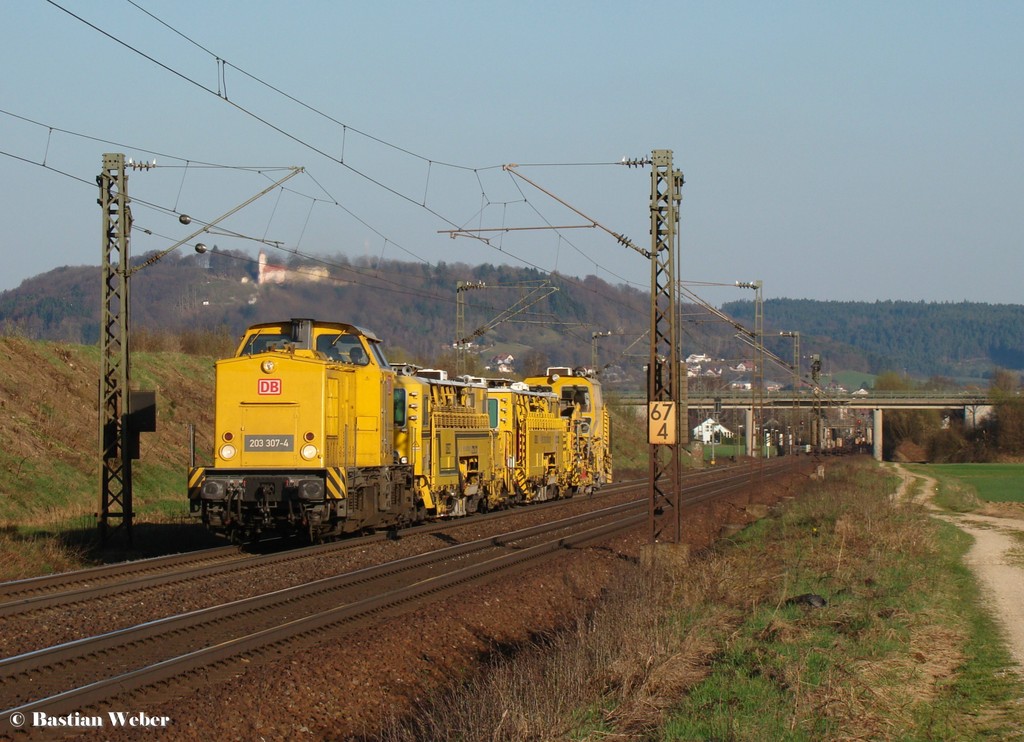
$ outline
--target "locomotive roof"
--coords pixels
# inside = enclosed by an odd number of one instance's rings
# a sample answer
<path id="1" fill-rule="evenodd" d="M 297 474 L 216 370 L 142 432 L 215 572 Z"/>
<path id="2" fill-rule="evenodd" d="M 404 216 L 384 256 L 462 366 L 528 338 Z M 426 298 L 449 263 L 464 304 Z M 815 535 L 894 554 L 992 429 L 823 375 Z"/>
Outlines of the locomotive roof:
<path id="1" fill-rule="evenodd" d="M 343 329 L 346 333 L 361 335 L 374 342 L 382 342 L 381 338 L 377 336 L 374 332 L 368 329 L 348 323 L 336 321 L 320 320 L 309 318 L 289 318 L 291 319 L 253 324 L 248 327 L 246 332 L 256 331 L 274 327 L 278 327 L 299 322 L 307 322 L 316 327 L 335 327 Z"/>

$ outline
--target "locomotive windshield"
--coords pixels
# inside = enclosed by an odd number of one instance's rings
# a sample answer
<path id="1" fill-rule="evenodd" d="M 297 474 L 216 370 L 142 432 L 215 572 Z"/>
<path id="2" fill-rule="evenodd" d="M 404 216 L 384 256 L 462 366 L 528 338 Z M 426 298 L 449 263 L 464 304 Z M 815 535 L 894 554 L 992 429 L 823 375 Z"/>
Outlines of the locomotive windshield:
<path id="1" fill-rule="evenodd" d="M 258 333 L 251 336 L 248 341 L 238 354 L 241 355 L 253 355 L 266 352 L 273 350 L 284 350 L 287 344 L 294 344 L 294 341 L 290 334 L 272 333 L 268 333 L 264 334 Z"/>
<path id="2" fill-rule="evenodd" d="M 369 363 L 369 359 L 362 345 L 358 336 L 347 334 L 322 334 L 317 337 L 316 344 L 316 350 L 322 353 L 332 360 L 364 366 Z"/>
<path id="3" fill-rule="evenodd" d="M 585 386 L 567 386 L 562 388 L 561 395 L 563 404 L 574 405 L 579 404 L 582 412 L 590 412 L 591 403 L 589 389 Z"/>
<path id="4" fill-rule="evenodd" d="M 380 343 L 376 342 L 371 342 L 370 347 L 380 367 L 384 369 L 390 368 L 390 365 L 383 353 Z"/>

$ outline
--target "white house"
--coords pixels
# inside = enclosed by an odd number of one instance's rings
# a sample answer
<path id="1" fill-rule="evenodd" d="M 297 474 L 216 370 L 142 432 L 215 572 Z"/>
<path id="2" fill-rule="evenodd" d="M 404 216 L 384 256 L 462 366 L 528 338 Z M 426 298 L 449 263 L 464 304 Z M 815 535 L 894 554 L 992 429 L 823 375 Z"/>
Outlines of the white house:
<path id="1" fill-rule="evenodd" d="M 706 444 L 711 442 L 713 438 L 717 436 L 718 441 L 724 438 L 733 438 L 733 433 L 710 417 L 700 424 L 692 429 L 692 440 L 701 442 Z"/>

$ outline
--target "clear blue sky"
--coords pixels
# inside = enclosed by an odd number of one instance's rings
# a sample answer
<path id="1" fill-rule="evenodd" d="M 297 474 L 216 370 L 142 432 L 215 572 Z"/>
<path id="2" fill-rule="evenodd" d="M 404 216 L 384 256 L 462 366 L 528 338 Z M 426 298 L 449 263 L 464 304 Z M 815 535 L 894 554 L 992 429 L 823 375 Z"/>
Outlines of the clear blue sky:
<path id="1" fill-rule="evenodd" d="M 158 168 L 128 176 L 134 216 L 133 255 L 166 247 L 190 233 L 167 210 L 210 222 L 284 175 L 270 167 L 303 166 L 308 170 L 221 224 L 249 240 L 218 233 L 199 240 L 256 254 L 263 238 L 306 254 L 453 262 L 524 265 L 649 288 L 649 262 L 596 228 L 489 233 L 490 244 L 438 230 L 583 225 L 584 219 L 499 166 L 518 162 L 520 173 L 601 224 L 648 248 L 650 171 L 607 164 L 669 148 L 686 179 L 680 224 L 683 280 L 711 284 L 763 280 L 765 298 L 1024 302 L 1024 2 L 489 2 L 385 2 L 162 0 L 18 0 L 5 3 L 0 31 L 0 212 L 3 218 L 1 290 L 62 265 L 99 265 L 103 241 L 96 185 L 104 151 L 157 160 Z M 734 288 L 697 285 L 692 289 L 712 303 L 752 297 Z M 259 83 L 270 83 L 305 107 Z"/>

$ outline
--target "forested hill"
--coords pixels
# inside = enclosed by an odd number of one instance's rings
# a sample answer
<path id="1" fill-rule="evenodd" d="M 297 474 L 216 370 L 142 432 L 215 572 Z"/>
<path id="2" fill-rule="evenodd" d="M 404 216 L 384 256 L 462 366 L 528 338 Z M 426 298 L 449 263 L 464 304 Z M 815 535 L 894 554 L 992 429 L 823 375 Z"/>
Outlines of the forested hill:
<path id="1" fill-rule="evenodd" d="M 236 251 L 212 251 L 204 256 L 171 254 L 133 274 L 131 281 L 131 331 L 136 343 L 144 336 L 152 345 L 155 333 L 220 333 L 234 342 L 250 324 L 300 317 L 345 322 L 365 328 L 382 339 L 390 359 L 430 365 L 452 359 L 458 311 L 461 302 L 464 335 L 473 342 L 469 372 L 500 354 L 513 354 L 518 371 L 528 355 L 536 372 L 542 373 L 547 365 L 590 365 L 593 332 L 613 333 L 601 339 L 601 361 L 639 369 L 644 361 L 623 355 L 649 328 L 649 300 L 645 292 L 625 286 L 613 286 L 594 276 L 578 278 L 507 266 L 415 263 L 335 256 L 317 261 L 292 259 L 286 266 L 271 266 L 262 285 L 258 282 L 258 266 L 251 256 Z M 91 345 L 99 341 L 100 275 L 99 267 L 63 267 L 24 281 L 19 288 L 0 293 L 0 333 Z M 629 353 L 645 354 L 641 341 Z M 141 255 L 132 264 L 144 263 L 152 255 Z M 473 286 L 457 293 L 459 282 Z M 231 343 L 220 352 L 234 351 Z"/>
<path id="2" fill-rule="evenodd" d="M 460 296 L 465 336 L 474 341 L 470 362 L 484 366 L 499 354 L 513 353 L 517 371 L 535 373 L 546 365 L 589 365 L 596 347 L 599 364 L 642 384 L 642 369 L 647 360 L 650 301 L 646 290 L 609 283 L 595 276 L 573 277 L 508 266 L 408 263 L 336 256 L 316 262 L 295 260 L 277 268 L 281 282 L 257 283 L 257 264 L 249 254 L 213 250 L 205 256 L 172 254 L 134 273 L 131 284 L 133 337 L 195 332 L 220 333 L 225 353 L 248 324 L 297 317 L 344 321 L 370 329 L 384 340 L 392 360 L 431 364 L 451 360 Z M 892 370 L 918 376 L 983 377 L 997 367 L 1024 370 L 1024 305 L 934 304 L 891 301 L 870 303 L 769 299 L 764 304 L 765 344 L 782 359 L 791 357 L 791 339 L 778 337 L 778 331 L 800 331 L 802 355 L 820 354 L 830 369 L 875 373 Z M 99 342 L 100 271 L 98 267 L 63 267 L 24 281 L 18 288 L 0 293 L 0 333 L 80 344 Z M 684 307 L 682 356 L 699 352 L 729 363 L 752 356 L 751 348 L 735 338 L 736 328 L 697 307 Z M 726 303 L 722 311 L 749 329 L 754 326 L 752 301 Z M 458 282 L 472 282 L 474 287 L 457 292 Z M 145 262 L 152 255 L 142 255 L 133 262 Z"/>
<path id="3" fill-rule="evenodd" d="M 854 348 L 866 363 L 869 371 L 895 370 L 923 376 L 976 377 L 985 375 L 993 368 L 1024 369 L 1024 305 L 969 303 L 936 303 L 892 301 L 860 302 L 816 301 L 796 299 L 770 299 L 764 301 L 765 326 L 780 330 L 799 330 L 803 336 Z M 723 304 L 723 311 L 746 324 L 753 324 L 754 304 L 750 300 Z M 831 357 L 831 362 L 841 367 L 854 367 L 841 357 Z"/>

